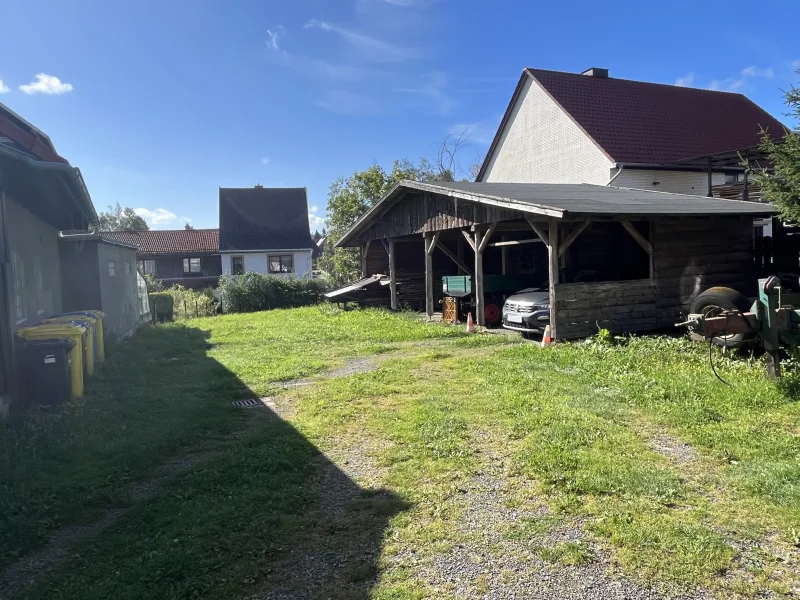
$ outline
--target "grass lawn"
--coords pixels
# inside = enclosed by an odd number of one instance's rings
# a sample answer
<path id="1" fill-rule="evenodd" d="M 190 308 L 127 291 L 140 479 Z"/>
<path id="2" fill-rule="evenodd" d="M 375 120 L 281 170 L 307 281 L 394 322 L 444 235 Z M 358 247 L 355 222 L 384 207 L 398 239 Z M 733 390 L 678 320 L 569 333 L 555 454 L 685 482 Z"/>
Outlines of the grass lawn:
<path id="1" fill-rule="evenodd" d="M 708 366 L 708 347 L 679 339 L 637 337 L 615 345 L 597 342 L 569 344 L 543 349 L 510 336 L 464 334 L 460 328 L 424 324 L 414 316 L 317 307 L 206 319 L 143 330 L 119 348 L 89 386 L 86 398 L 61 410 L 0 429 L 0 560 L 5 568 L 40 553 L 55 530 L 120 511 L 105 530 L 81 540 L 26 587 L 13 588 L 20 598 L 268 598 L 271 590 L 315 590 L 307 597 L 366 598 L 482 597 L 527 575 L 509 568 L 475 575 L 466 593 L 441 574 L 444 566 L 466 548 L 500 564 L 515 559 L 531 571 L 551 568 L 566 574 L 595 566 L 633 583 L 676 594 L 702 588 L 721 597 L 800 593 L 800 419 L 796 377 L 792 372 L 779 384 L 768 381 L 761 362 L 717 356 L 714 363 L 731 386 L 721 385 Z M 270 396 L 284 419 L 270 417 L 265 409 L 233 409 L 231 399 Z M 366 356 L 373 370 L 333 378 L 318 375 Z M 161 464 L 193 456 L 205 458 L 150 485 Z M 281 381 L 310 377 L 309 385 L 282 387 Z"/>

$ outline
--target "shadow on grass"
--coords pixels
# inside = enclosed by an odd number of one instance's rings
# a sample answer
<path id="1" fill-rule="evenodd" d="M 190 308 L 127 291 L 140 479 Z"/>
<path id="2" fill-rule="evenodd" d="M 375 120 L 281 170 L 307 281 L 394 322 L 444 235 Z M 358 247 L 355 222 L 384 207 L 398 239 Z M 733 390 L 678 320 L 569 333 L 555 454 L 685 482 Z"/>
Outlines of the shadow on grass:
<path id="1" fill-rule="evenodd" d="M 134 403 L 133 412 L 151 407 L 157 412 L 156 422 L 146 421 L 167 434 L 182 427 L 170 428 L 162 419 L 193 419 L 193 411 L 239 420 L 239 430 L 222 439 L 209 421 L 200 420 L 200 429 L 216 440 L 211 451 L 201 445 L 199 453 L 174 452 L 170 477 L 141 480 L 129 489 L 128 508 L 110 526 L 79 541 L 52 570 L 37 573 L 34 583 L 22 590 L 20 597 L 87 598 L 330 598 L 367 599 L 378 576 L 378 560 L 388 520 L 409 506 L 387 490 L 363 490 L 297 430 L 266 407 L 242 409 L 230 405 L 232 400 L 256 397 L 242 381 L 208 354 L 208 332 L 175 325 L 148 330 L 126 343 L 133 348 L 144 343 L 151 351 L 144 355 L 123 349 L 110 361 L 85 403 L 108 400 L 108 392 Z M 91 451 L 80 454 L 86 464 L 70 466 L 71 487 L 80 488 L 85 474 L 103 475 L 102 463 L 107 452 L 98 446 L 96 457 Z M 133 368 L 144 374 L 135 395 L 115 383 L 114 373 Z M 107 427 L 126 431 L 123 414 Z M 185 383 L 165 389 L 158 383 L 166 380 Z M 158 441 L 150 436 L 146 445 L 152 452 Z M 135 358 L 135 365 L 121 363 L 127 358 Z M 196 431 L 185 439 L 198 440 Z M 125 461 L 111 461 L 118 469 Z M 61 428 L 56 428 L 60 435 L 70 435 Z"/>

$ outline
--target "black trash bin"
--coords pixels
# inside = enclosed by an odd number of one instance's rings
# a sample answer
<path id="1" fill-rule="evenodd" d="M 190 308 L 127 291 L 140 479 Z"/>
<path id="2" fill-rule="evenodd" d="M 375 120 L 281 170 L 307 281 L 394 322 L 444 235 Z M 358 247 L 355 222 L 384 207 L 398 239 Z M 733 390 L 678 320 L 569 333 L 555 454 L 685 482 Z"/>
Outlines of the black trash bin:
<path id="1" fill-rule="evenodd" d="M 55 405 L 71 399 L 71 371 L 70 352 L 76 343 L 71 339 L 48 339 L 46 340 L 32 340 L 28 341 L 25 348 L 27 380 L 27 389 L 29 396 L 29 402 L 44 405 Z"/>

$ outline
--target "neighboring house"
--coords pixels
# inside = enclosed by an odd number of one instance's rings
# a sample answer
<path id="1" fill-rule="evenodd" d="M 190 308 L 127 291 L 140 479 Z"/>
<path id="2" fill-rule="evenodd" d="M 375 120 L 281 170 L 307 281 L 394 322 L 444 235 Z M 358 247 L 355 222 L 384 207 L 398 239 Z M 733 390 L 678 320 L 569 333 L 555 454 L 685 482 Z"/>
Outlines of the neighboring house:
<path id="1" fill-rule="evenodd" d="M 110 232 L 105 232 L 103 236 L 135 247 L 140 273 L 154 275 L 167 286 L 178 284 L 188 288 L 197 289 L 217 286 L 222 270 L 219 248 L 219 229 L 181 229 L 179 230 L 158 230 L 138 231 L 134 230 Z"/>
<path id="2" fill-rule="evenodd" d="M 756 160 L 763 158 L 758 149 L 762 127 L 777 139 L 783 136 L 785 126 L 742 94 L 610 78 L 607 69 L 594 68 L 580 74 L 534 69 L 524 70 L 478 175 L 478 182 L 549 183 L 587 183 L 698 195 L 712 195 L 712 188 L 743 181 L 740 155 Z M 745 185 L 738 195 L 748 199 Z"/>
<path id="3" fill-rule="evenodd" d="M 18 342 L 14 334 L 20 327 L 37 323 L 41 319 L 67 310 L 99 309 L 112 315 L 119 307 L 119 300 L 131 294 L 136 298 L 136 290 L 128 284 L 136 281 L 135 271 L 126 272 L 124 262 L 133 260 L 133 251 L 110 246 L 68 258 L 62 236 L 65 231 L 85 231 L 97 222 L 97 215 L 80 172 L 56 152 L 51 141 L 46 135 L 0 103 L 0 287 L 0 416 L 6 413 L 12 395 L 18 391 Z M 90 303 L 73 302 L 73 295 L 85 280 L 76 278 L 75 273 L 97 277 L 98 257 L 104 252 L 104 269 L 106 260 L 120 262 L 115 277 L 104 284 L 108 292 Z M 127 251 L 128 259 L 122 258 Z"/>
<path id="4" fill-rule="evenodd" d="M 316 247 L 309 230 L 307 194 L 306 188 L 267 188 L 257 186 L 253 188 L 219 188 L 219 248 L 222 259 L 222 271 L 226 274 L 237 275 L 247 272 L 255 272 L 267 275 L 312 278 L 312 257 Z"/>

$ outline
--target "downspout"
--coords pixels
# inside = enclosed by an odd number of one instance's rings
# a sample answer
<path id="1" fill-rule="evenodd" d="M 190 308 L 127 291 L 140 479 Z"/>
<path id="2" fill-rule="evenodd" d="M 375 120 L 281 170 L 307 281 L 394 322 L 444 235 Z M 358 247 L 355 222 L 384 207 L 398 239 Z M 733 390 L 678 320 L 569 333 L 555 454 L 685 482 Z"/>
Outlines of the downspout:
<path id="1" fill-rule="evenodd" d="M 624 168 L 624 164 L 619 164 L 619 166 L 618 170 L 609 181 L 606 185 L 607 186 L 611 186 L 611 185 L 622 172 Z"/>

